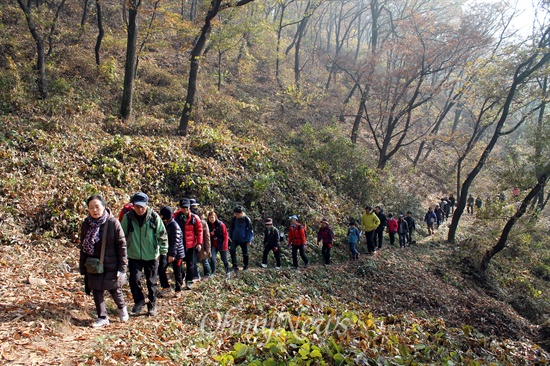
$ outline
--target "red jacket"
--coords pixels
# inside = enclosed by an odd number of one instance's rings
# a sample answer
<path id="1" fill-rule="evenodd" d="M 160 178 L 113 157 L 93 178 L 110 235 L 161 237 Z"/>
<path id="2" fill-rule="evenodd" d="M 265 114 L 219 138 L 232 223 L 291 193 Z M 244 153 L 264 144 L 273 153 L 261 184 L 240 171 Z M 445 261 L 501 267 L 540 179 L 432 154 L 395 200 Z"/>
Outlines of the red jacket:
<path id="1" fill-rule="evenodd" d="M 218 220 L 213 223 L 209 221 L 207 222 L 210 233 L 210 238 L 212 246 L 213 247 L 221 251 L 228 251 L 228 234 L 226 225 L 222 221 Z"/>
<path id="2" fill-rule="evenodd" d="M 390 219 L 388 219 L 387 225 L 389 234 L 390 233 L 394 233 L 398 231 L 398 224 L 397 219 L 396 221 L 393 217 Z"/>
<path id="3" fill-rule="evenodd" d="M 200 218 L 196 215 L 189 212 L 187 219 L 184 223 L 184 217 L 180 209 L 174 213 L 174 219 L 178 224 L 182 230 L 183 234 L 184 244 L 186 249 L 194 248 L 197 245 L 203 245 L 203 227 Z"/>
<path id="4" fill-rule="evenodd" d="M 306 244 L 306 240 L 305 227 L 301 224 L 297 223 L 296 225 L 292 225 L 290 226 L 288 236 L 289 244 L 296 246 L 300 246 L 301 245 Z"/>

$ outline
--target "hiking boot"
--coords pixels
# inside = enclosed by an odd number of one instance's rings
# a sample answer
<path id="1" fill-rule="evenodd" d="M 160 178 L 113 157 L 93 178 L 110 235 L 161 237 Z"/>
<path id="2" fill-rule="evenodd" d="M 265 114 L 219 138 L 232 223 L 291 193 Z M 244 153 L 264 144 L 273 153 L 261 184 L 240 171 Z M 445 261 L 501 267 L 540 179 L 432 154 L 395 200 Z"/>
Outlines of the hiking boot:
<path id="1" fill-rule="evenodd" d="M 175 294 L 174 297 L 176 298 L 180 298 L 182 294 L 181 290 L 177 290 L 176 292 L 175 290 Z"/>
<path id="2" fill-rule="evenodd" d="M 267 268 L 268 267 L 267 264 L 262 263 L 261 266 L 263 268 Z"/>
<path id="3" fill-rule="evenodd" d="M 132 313 L 135 315 L 140 314 L 145 303 L 146 302 L 142 301 L 140 302 L 135 304 L 133 308 L 132 309 Z"/>
<path id="4" fill-rule="evenodd" d="M 98 328 L 106 326 L 110 323 L 108 318 L 98 318 L 92 325 L 93 328 Z"/>
<path id="5" fill-rule="evenodd" d="M 148 315 L 152 317 L 156 316 L 158 313 L 156 303 L 148 303 L 147 305 L 148 311 Z"/>
<path id="6" fill-rule="evenodd" d="M 194 284 L 195 282 L 199 282 L 201 279 L 199 277 L 196 277 L 194 278 L 193 279 Z"/>
<path id="7" fill-rule="evenodd" d="M 238 272 L 239 271 L 239 267 L 237 266 L 232 266 L 230 269 L 230 271 L 234 272 Z"/>
<path id="8" fill-rule="evenodd" d="M 185 290 L 191 290 L 191 288 L 192 282 L 187 282 L 185 288 Z"/>
<path id="9" fill-rule="evenodd" d="M 243 269 L 243 271 L 248 269 L 248 266 L 244 266 Z"/>
<path id="10" fill-rule="evenodd" d="M 171 293 L 171 288 L 167 287 L 168 288 L 163 288 L 157 295 L 157 297 L 161 298 L 166 297 Z"/>
<path id="11" fill-rule="evenodd" d="M 119 309 L 119 317 L 122 322 L 127 322 L 129 320 L 129 316 L 126 305 L 123 308 Z"/>

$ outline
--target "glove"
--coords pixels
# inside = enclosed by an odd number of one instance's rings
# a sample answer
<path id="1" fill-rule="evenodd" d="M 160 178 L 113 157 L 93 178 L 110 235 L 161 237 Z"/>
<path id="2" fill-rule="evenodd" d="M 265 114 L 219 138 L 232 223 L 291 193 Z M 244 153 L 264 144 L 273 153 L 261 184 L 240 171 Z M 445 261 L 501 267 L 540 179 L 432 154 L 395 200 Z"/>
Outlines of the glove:
<path id="1" fill-rule="evenodd" d="M 278 248 L 277 246 L 273 248 L 273 251 L 276 252 L 279 250 L 279 246 Z"/>

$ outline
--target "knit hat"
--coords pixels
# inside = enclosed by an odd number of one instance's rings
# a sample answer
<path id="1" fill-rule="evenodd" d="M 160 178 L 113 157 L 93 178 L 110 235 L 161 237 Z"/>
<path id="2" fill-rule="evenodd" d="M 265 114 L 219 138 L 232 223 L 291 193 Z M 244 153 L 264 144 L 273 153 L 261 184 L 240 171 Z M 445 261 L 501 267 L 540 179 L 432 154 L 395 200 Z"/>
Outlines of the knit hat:
<path id="1" fill-rule="evenodd" d="M 163 220 L 170 220 L 172 217 L 173 213 L 173 209 L 169 206 L 164 206 L 160 211 L 160 215 Z"/>
<path id="2" fill-rule="evenodd" d="M 146 207 L 149 200 L 149 198 L 145 193 L 141 192 L 138 192 L 134 194 L 132 198 L 132 203 L 135 205 L 143 207 Z"/>

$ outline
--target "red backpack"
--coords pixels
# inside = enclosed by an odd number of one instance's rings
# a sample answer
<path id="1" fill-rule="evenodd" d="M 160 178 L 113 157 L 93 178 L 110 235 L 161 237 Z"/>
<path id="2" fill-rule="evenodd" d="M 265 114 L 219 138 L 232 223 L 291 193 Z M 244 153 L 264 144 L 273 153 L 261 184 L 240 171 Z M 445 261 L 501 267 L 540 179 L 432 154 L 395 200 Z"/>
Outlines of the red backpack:
<path id="1" fill-rule="evenodd" d="M 128 212 L 132 210 L 133 210 L 134 204 L 130 202 L 131 203 L 126 203 L 123 207 L 119 213 L 119 214 L 118 218 L 121 223 L 122 220 L 124 215 Z"/>

